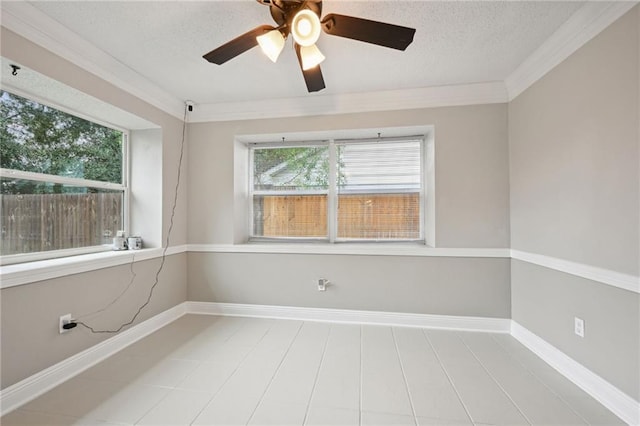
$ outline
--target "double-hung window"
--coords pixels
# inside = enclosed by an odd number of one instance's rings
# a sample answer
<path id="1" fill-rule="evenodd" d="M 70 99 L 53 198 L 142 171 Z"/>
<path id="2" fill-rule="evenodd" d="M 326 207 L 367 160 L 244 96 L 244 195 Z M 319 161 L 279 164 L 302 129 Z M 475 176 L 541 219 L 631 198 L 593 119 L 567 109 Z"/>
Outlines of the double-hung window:
<path id="1" fill-rule="evenodd" d="M 0 95 L 1 118 L 0 127 L 1 242 L 0 253 L 4 262 L 37 259 L 104 249 L 111 242 L 117 231 L 125 229 L 127 190 L 126 183 L 127 133 L 67 113 L 47 105 L 1 90 Z"/>
<path id="2" fill-rule="evenodd" d="M 250 192 L 252 211 L 251 240 L 267 239 L 290 240 L 298 239 L 335 242 L 380 241 L 424 241 L 424 137 L 407 137 L 403 138 L 364 140 L 333 140 L 292 144 L 279 143 L 275 144 L 263 143 L 250 145 Z"/>

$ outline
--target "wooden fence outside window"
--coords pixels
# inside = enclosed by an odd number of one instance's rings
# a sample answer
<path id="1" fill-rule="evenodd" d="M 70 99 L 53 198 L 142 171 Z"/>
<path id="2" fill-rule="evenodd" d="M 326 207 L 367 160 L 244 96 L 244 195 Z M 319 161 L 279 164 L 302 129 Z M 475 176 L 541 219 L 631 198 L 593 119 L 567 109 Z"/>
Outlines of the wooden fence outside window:
<path id="1" fill-rule="evenodd" d="M 79 194 L 32 194 L 24 195 L 2 194 L 0 227 L 1 237 L 1 254 L 5 255 L 84 247 L 111 243 L 116 231 L 123 228 L 122 209 L 123 193 L 81 193 Z"/>
<path id="2" fill-rule="evenodd" d="M 420 238 L 420 195 L 416 193 L 403 193 L 401 194 L 373 194 L 339 195 L 338 200 L 338 238 L 351 239 L 402 239 L 411 240 Z M 254 203 L 254 207 L 262 211 L 258 217 L 261 222 L 254 224 L 254 229 L 260 229 L 263 237 L 327 237 L 327 208 L 326 195 L 307 195 L 289 196 L 261 196 L 258 203 Z"/>

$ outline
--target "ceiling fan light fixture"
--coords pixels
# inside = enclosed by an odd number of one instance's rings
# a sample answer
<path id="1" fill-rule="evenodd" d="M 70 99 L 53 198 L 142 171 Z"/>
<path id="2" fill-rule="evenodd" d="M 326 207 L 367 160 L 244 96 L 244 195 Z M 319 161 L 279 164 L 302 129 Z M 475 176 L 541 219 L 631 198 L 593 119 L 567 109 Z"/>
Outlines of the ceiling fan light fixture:
<path id="1" fill-rule="evenodd" d="M 313 68 L 317 66 L 325 60 L 325 57 L 320 51 L 315 44 L 310 46 L 300 46 L 300 54 L 302 62 L 302 69 L 306 71 Z"/>
<path id="2" fill-rule="evenodd" d="M 283 49 L 285 44 L 285 39 L 283 35 L 279 30 L 275 29 L 257 37 L 256 39 L 262 51 L 271 61 L 275 63 Z"/>
<path id="3" fill-rule="evenodd" d="M 291 33 L 296 43 L 303 47 L 313 46 L 319 38 L 321 31 L 321 25 L 319 17 L 312 10 L 304 9 L 297 12 L 291 23 Z"/>

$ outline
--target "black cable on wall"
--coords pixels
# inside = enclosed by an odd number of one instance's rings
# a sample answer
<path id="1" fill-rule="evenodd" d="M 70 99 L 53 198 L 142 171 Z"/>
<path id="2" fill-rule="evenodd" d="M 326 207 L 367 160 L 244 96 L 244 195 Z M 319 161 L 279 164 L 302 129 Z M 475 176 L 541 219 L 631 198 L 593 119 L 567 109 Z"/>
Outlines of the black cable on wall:
<path id="1" fill-rule="evenodd" d="M 92 333 L 98 334 L 105 333 L 114 334 L 119 332 L 124 328 L 134 323 L 137 318 L 143 310 L 151 301 L 155 289 L 159 283 L 159 277 L 164 267 L 169 246 L 170 238 L 173 229 L 181 179 L 186 131 L 186 125 L 187 111 L 193 111 L 193 103 L 186 101 L 184 110 L 182 135 L 176 182 L 169 226 L 166 237 L 166 241 L 162 253 L 160 264 L 155 274 L 155 280 L 149 291 L 147 298 L 130 319 L 114 329 L 103 330 L 97 329 L 79 320 L 73 320 L 64 327 L 69 329 L 79 325 L 83 326 Z M 130 283 L 120 295 L 105 307 L 91 314 L 84 315 L 85 317 L 105 310 L 119 300 L 127 291 L 132 285 L 136 275 L 133 271 L 133 264 L 136 258 L 133 258 L 131 265 L 132 277 Z"/>

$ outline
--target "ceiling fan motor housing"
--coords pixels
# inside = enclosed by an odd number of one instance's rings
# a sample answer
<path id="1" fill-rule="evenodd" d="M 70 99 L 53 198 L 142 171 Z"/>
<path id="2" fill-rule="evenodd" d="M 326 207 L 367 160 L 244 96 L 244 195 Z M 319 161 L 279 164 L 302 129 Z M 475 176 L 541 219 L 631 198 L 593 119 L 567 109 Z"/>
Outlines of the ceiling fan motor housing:
<path id="1" fill-rule="evenodd" d="M 304 8 L 313 11 L 320 19 L 322 10 L 322 1 L 309 1 L 285 0 L 258 0 L 260 3 L 270 5 L 270 12 L 273 19 L 280 27 L 285 26 L 287 29 L 287 35 L 290 30 L 293 19 L 298 11 Z"/>

